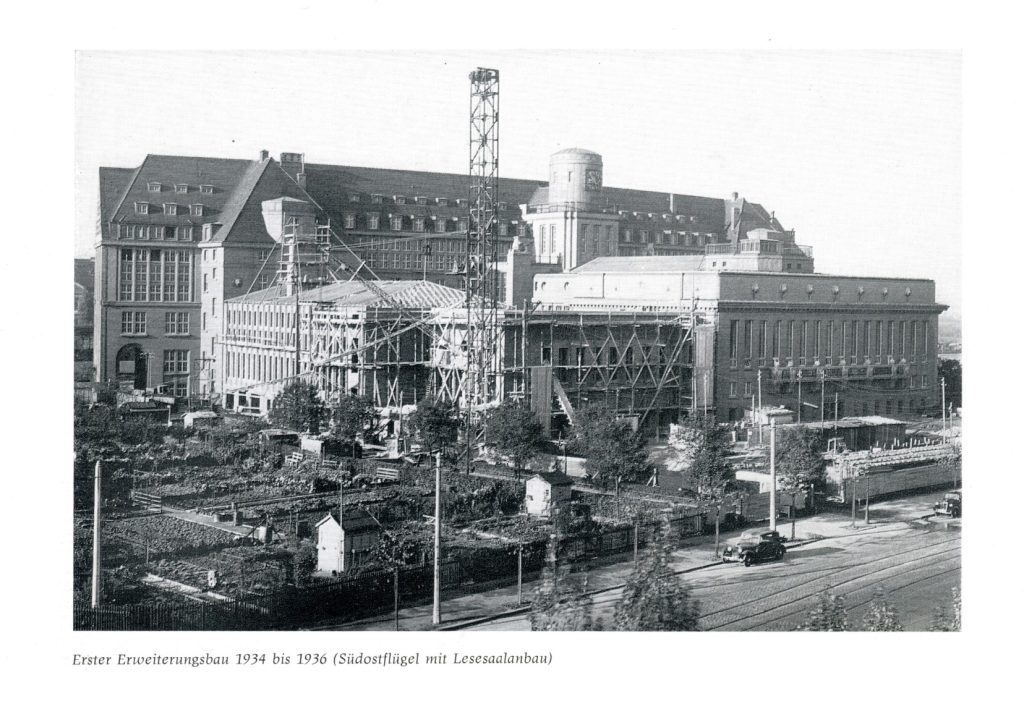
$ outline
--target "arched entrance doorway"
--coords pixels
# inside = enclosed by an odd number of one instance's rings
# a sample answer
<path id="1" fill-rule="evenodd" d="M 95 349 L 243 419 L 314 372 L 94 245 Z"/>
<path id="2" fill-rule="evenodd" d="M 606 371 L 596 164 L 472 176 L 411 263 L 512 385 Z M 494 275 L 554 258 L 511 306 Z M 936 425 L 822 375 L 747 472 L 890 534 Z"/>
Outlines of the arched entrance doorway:
<path id="1" fill-rule="evenodd" d="M 129 386 L 134 389 L 145 389 L 147 385 L 147 358 L 139 345 L 133 343 L 124 346 L 118 351 L 115 362 L 118 386 Z"/>

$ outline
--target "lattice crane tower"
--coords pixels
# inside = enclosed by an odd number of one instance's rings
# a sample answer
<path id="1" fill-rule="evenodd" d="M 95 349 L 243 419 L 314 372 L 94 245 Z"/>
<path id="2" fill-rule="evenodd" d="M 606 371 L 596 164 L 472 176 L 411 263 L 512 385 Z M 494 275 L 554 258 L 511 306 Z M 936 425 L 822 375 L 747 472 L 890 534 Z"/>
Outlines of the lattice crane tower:
<path id="1" fill-rule="evenodd" d="M 496 395 L 497 356 L 498 248 L 496 229 L 497 221 L 499 165 L 499 73 L 496 69 L 478 68 L 469 75 L 471 84 L 470 105 L 469 217 L 467 236 L 466 292 L 467 324 L 467 385 L 463 389 L 470 419 L 474 418 L 480 406 L 490 402 Z"/>

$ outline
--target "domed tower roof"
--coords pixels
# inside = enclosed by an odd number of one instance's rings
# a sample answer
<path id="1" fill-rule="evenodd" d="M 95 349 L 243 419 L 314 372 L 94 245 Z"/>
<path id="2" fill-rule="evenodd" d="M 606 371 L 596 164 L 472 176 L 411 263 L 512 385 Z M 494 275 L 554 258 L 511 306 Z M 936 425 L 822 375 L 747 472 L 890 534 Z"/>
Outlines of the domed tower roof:
<path id="1" fill-rule="evenodd" d="M 552 156 L 570 155 L 583 156 L 592 156 L 600 158 L 601 157 L 598 153 L 578 147 L 571 147 L 555 152 Z"/>

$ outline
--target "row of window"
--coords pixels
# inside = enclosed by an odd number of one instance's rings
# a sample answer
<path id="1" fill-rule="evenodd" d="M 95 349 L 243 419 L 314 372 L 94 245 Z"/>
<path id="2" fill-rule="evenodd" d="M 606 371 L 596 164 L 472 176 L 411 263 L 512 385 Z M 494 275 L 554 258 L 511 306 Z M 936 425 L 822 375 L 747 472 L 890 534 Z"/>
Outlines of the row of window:
<path id="1" fill-rule="evenodd" d="M 776 320 L 773 324 L 766 320 L 731 320 L 729 327 L 728 351 L 732 366 L 736 366 L 738 358 L 765 360 L 769 358 L 824 358 L 827 364 L 851 356 L 855 361 L 861 357 L 880 358 L 883 354 L 911 358 L 921 355 L 926 358 L 929 353 L 930 325 L 928 321 L 836 320 Z"/>
<path id="2" fill-rule="evenodd" d="M 156 214 L 155 208 L 159 205 L 153 205 L 149 202 L 138 201 L 134 202 L 135 214 L 143 215 Z M 163 203 L 162 208 L 162 214 L 170 216 L 179 216 L 178 204 L 174 203 Z M 200 217 L 204 216 L 205 210 L 203 204 L 190 204 L 188 207 L 190 216 Z"/>
<path id="3" fill-rule="evenodd" d="M 147 313 L 143 311 L 122 311 L 121 316 L 121 335 L 147 335 Z M 164 316 L 164 335 L 180 335 L 187 336 L 190 332 L 190 312 L 166 312 Z"/>
<path id="4" fill-rule="evenodd" d="M 463 263 L 457 255 L 444 253 L 430 254 L 377 252 L 372 251 L 363 255 L 366 264 L 371 268 L 422 269 L 426 258 L 426 266 L 429 270 L 440 271 L 451 271 Z"/>
<path id="5" fill-rule="evenodd" d="M 672 246 L 701 247 L 714 242 L 714 235 L 709 233 L 679 232 L 674 231 L 654 230 L 652 242 L 650 230 L 636 230 L 628 228 L 623 230 L 623 243 L 634 243 L 634 236 L 637 236 L 637 243 L 644 244 L 650 243 L 671 245 Z"/>
<path id="6" fill-rule="evenodd" d="M 393 231 L 411 231 L 421 233 L 447 233 L 452 231 L 463 232 L 467 230 L 468 220 L 463 218 L 457 219 L 450 219 L 443 217 L 431 217 L 421 216 L 411 217 L 403 215 L 390 215 L 388 221 L 389 228 Z M 362 229 L 374 231 L 381 229 L 381 215 L 377 213 L 367 213 L 363 214 L 347 213 L 343 217 L 343 227 L 348 230 L 357 230 Z M 498 221 L 496 228 L 497 236 L 508 236 L 510 232 L 510 223 L 505 221 Z M 520 236 L 525 235 L 527 225 L 519 223 L 517 227 Z"/>
<path id="7" fill-rule="evenodd" d="M 449 206 L 453 201 L 446 197 L 437 197 L 432 199 L 424 196 L 419 196 L 413 197 L 411 203 L 405 195 L 393 195 L 390 200 L 397 205 L 415 204 L 421 206 L 432 204 L 443 207 Z M 371 204 L 375 204 L 380 205 L 385 203 L 385 197 L 383 194 L 375 193 L 369 195 Z M 362 195 L 358 193 L 350 193 L 348 196 L 348 203 L 360 203 L 362 200 Z M 468 200 L 464 198 L 459 198 L 454 200 L 455 205 L 461 207 L 468 207 Z M 497 202 L 497 209 L 503 210 L 508 208 L 508 202 Z"/>
<path id="8" fill-rule="evenodd" d="M 173 191 L 178 194 L 187 194 L 190 188 L 187 183 L 173 183 Z M 147 182 L 147 190 L 150 192 L 162 192 L 164 185 L 160 182 Z M 203 184 L 198 186 L 199 192 L 203 194 L 213 194 L 213 185 Z"/>
<path id="9" fill-rule="evenodd" d="M 192 253 L 186 250 L 154 249 L 120 249 L 119 258 L 118 290 L 119 300 L 141 302 L 192 302 L 193 261 Z"/>
<path id="10" fill-rule="evenodd" d="M 170 226 L 148 225 L 118 224 L 117 229 L 117 237 L 120 241 L 129 239 L 163 241 L 193 241 L 193 225 Z"/>
<path id="11" fill-rule="evenodd" d="M 428 240 L 412 238 L 357 238 L 353 243 L 366 251 L 393 251 L 466 253 L 466 242 L 462 239 L 432 239 Z"/>

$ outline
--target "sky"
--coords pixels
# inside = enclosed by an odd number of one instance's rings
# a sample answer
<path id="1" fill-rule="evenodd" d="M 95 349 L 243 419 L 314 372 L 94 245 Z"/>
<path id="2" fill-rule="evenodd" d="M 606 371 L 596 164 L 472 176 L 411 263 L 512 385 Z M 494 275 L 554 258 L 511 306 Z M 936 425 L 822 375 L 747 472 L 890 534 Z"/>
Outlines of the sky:
<path id="1" fill-rule="evenodd" d="M 522 51 L 462 52 L 77 52 L 75 70 L 76 256 L 91 256 L 95 234 L 99 166 L 136 167 L 148 153 L 255 159 L 260 151 L 305 153 L 307 162 L 452 172 L 468 170 L 468 72 L 479 65 L 500 70 L 500 172 L 506 177 L 546 180 L 548 155 L 574 145 L 603 155 L 605 185 L 714 197 L 737 193 L 772 210 L 801 244 L 813 245 L 819 273 L 934 278 L 939 301 L 951 306 L 949 320 L 961 317 L 961 56 L 959 52 L 854 51 Z"/>

